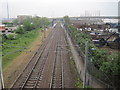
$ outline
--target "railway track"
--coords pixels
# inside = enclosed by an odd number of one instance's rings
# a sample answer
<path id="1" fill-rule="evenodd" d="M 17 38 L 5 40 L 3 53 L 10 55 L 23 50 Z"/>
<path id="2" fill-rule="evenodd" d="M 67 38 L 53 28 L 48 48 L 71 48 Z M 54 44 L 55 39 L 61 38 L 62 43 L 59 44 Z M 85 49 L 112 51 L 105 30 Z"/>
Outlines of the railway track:
<path id="1" fill-rule="evenodd" d="M 31 59 L 27 65 L 26 66 L 22 73 L 21 73 L 15 81 L 12 86 L 12 88 L 18 88 L 22 89 L 27 88 L 64 88 L 63 69 L 62 53 L 61 48 L 58 46 L 61 45 L 61 41 L 62 37 L 61 39 L 63 33 L 62 32 L 64 31 L 60 30 L 59 31 L 60 26 L 58 23 L 55 28 L 53 30 L 49 35 L 46 40 L 43 44 Z"/>
<path id="2" fill-rule="evenodd" d="M 35 66 L 39 60 L 43 52 L 46 48 L 48 43 L 49 43 L 49 40 L 53 38 L 50 37 L 53 37 L 51 36 L 55 34 L 54 31 L 54 29 L 48 36 L 41 46 L 38 50 L 32 57 L 22 72 L 15 81 L 12 85 L 12 86 L 10 87 L 15 88 L 23 87 L 19 84 L 23 83 L 23 80 L 24 82 L 26 78 L 27 80 L 28 74 L 28 73 L 33 72 L 33 68 L 34 70 L 33 66 L 34 68 Z M 45 53 L 43 57 L 42 58 L 42 59 L 46 59 L 44 58 L 46 55 Z M 49 46 L 48 45 L 48 47 L 49 47 Z M 31 70 L 32 70 L 32 71 L 31 72 Z M 22 80 L 21 81 L 21 79 L 22 79 Z"/>
<path id="3" fill-rule="evenodd" d="M 59 69 L 59 65 L 61 68 L 61 64 L 59 63 L 60 59 L 58 51 L 58 45 L 61 33 L 61 31 L 56 28 L 56 36 L 54 38 L 54 42 L 52 43 L 51 52 L 48 57 L 48 59 L 45 65 L 46 67 L 44 69 L 40 78 L 40 80 L 37 86 L 37 88 L 62 88 L 62 82 L 61 75 L 61 71 L 60 70 L 62 69 Z"/>
<path id="4" fill-rule="evenodd" d="M 52 83 L 51 88 L 64 88 L 64 82 L 63 77 L 64 79 L 63 74 L 63 63 L 61 53 L 61 46 L 60 48 L 61 42 L 61 36 L 62 36 L 60 33 L 59 41 L 57 43 L 57 48 L 56 61 L 55 62 L 53 75 L 52 79 Z"/>

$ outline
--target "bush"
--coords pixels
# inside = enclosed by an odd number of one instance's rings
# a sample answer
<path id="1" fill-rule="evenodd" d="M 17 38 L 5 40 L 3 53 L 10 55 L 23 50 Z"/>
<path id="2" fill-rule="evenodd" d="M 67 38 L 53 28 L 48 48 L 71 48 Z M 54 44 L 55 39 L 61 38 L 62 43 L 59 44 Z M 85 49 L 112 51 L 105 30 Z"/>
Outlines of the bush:
<path id="1" fill-rule="evenodd" d="M 106 74 L 115 75 L 120 75 L 120 53 L 116 54 L 109 55 L 109 57 L 107 57 L 108 61 L 102 63 L 101 68 L 100 66 L 100 70 L 106 73 Z"/>
<path id="2" fill-rule="evenodd" d="M 118 73 L 119 72 L 117 72 L 119 68 L 120 70 L 120 65 L 118 65 L 118 61 L 120 64 L 120 61 L 117 60 L 120 60 L 120 53 L 118 56 L 118 53 L 110 55 L 109 54 L 108 52 L 100 49 L 96 47 L 95 46 L 92 41 L 91 37 L 87 34 L 83 32 L 79 31 L 74 27 L 70 25 L 69 27 L 68 25 L 68 29 L 72 36 L 72 37 L 81 48 L 83 53 L 84 52 L 85 54 L 85 45 L 86 41 L 89 41 L 89 51 L 92 52 L 92 61 L 95 66 L 100 70 L 107 74 L 109 74 L 114 75 Z M 94 51 L 90 51 L 91 48 L 95 48 L 95 49 Z"/>
<path id="3" fill-rule="evenodd" d="M 69 26 L 68 31 L 69 29 L 69 32 L 72 37 L 72 39 L 76 41 L 75 43 L 79 45 L 81 48 L 83 53 L 84 52 L 85 54 L 85 42 L 88 41 L 89 41 L 89 51 L 90 52 L 91 52 L 92 56 L 92 62 L 97 69 L 105 73 L 109 78 L 115 86 L 115 87 L 119 87 L 120 79 L 119 80 L 120 76 L 120 52 L 118 53 L 116 53 L 109 55 L 108 51 L 103 50 L 96 47 L 95 46 L 92 41 L 90 36 L 83 32 L 79 31 L 72 26 Z M 95 50 L 93 51 L 90 51 L 91 49 L 91 48 L 95 48 Z M 88 59 L 89 58 L 90 61 L 90 53 Z"/>
<path id="4" fill-rule="evenodd" d="M 23 25 L 24 30 L 29 31 L 30 31 L 34 28 L 31 26 L 33 26 L 30 21 L 31 20 L 24 20 Z"/>
<path id="5" fill-rule="evenodd" d="M 2 42 L 5 42 L 6 39 L 8 39 L 6 35 L 7 34 L 2 34 Z"/>
<path id="6" fill-rule="evenodd" d="M 15 32 L 18 34 L 24 34 L 25 33 L 25 29 L 24 31 L 23 27 L 19 26 L 16 31 L 15 29 Z"/>
<path id="7" fill-rule="evenodd" d="M 6 37 L 10 40 L 14 40 L 15 38 L 15 34 L 10 34 Z"/>

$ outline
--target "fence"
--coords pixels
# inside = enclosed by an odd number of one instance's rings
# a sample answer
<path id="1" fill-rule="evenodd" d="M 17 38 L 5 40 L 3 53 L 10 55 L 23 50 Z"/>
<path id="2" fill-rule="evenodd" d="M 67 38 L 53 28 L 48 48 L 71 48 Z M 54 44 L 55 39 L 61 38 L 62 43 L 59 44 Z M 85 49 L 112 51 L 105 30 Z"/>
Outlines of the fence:
<path id="1" fill-rule="evenodd" d="M 99 82 L 99 84 L 104 85 L 104 87 L 109 88 L 113 88 L 113 83 L 112 82 L 106 74 L 99 70 L 94 66 L 90 60 L 92 58 L 88 58 L 87 62 L 86 73 L 87 71 L 86 76 L 86 84 L 92 87 L 92 81 L 95 81 L 96 83 Z M 75 47 L 77 52 L 80 54 L 78 55 L 82 58 L 83 64 L 85 61 L 85 55 L 80 46 L 78 45 L 77 44 L 75 40 L 74 41 L 74 37 L 73 39 L 72 36 L 70 32 L 68 32 L 68 34 L 71 38 L 72 41 L 74 45 L 76 45 L 76 47 Z"/>

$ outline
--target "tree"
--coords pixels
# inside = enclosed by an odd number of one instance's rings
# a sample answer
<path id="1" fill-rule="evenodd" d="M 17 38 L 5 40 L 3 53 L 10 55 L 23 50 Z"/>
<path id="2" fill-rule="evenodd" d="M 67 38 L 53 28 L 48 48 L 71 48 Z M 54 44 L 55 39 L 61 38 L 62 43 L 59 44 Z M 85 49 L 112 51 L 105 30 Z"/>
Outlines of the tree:
<path id="1" fill-rule="evenodd" d="M 48 19 L 49 18 L 44 17 L 40 18 L 41 17 L 34 17 L 32 20 L 33 24 L 35 28 L 42 28 L 43 26 L 43 28 L 47 27 L 50 23 Z"/>
<path id="2" fill-rule="evenodd" d="M 50 24 L 49 20 L 45 17 L 42 17 L 40 21 L 43 28 L 45 28 Z"/>
<path id="3" fill-rule="evenodd" d="M 23 26 L 24 30 L 29 31 L 31 31 L 33 28 L 30 20 L 29 19 L 25 19 L 23 22 Z"/>
<path id="4" fill-rule="evenodd" d="M 33 19 L 32 17 L 32 22 L 34 26 L 34 28 L 40 28 L 40 17 L 34 17 Z"/>
<path id="5" fill-rule="evenodd" d="M 6 25 L 4 26 L 11 27 L 13 26 L 13 23 L 11 22 L 6 22 L 2 23 Z"/>
<path id="6" fill-rule="evenodd" d="M 111 55 L 108 55 L 110 56 L 106 58 L 109 59 L 105 62 L 103 62 L 100 68 L 100 70 L 106 73 L 106 74 L 113 75 L 119 75 L 120 73 L 120 53 L 115 53 Z"/>
<path id="7" fill-rule="evenodd" d="M 70 24 L 70 20 L 69 16 L 64 16 L 63 18 L 65 23 L 65 27 L 67 31 L 68 29 L 68 25 Z"/>
<path id="8" fill-rule="evenodd" d="M 65 16 L 63 17 L 66 24 L 70 24 L 70 20 L 69 16 Z"/>
<path id="9" fill-rule="evenodd" d="M 12 21 L 13 25 L 18 25 L 18 21 L 19 20 L 15 19 Z"/>

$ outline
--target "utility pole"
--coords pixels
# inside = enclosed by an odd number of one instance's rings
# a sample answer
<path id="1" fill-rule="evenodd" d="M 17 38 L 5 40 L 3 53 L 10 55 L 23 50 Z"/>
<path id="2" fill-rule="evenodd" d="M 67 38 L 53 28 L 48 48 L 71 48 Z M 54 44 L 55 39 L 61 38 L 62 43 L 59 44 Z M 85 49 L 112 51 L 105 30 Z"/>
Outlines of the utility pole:
<path id="1" fill-rule="evenodd" d="M 3 89 L 4 87 L 3 77 L 2 68 L 2 58 L 0 58 L 0 89 Z"/>
<path id="2" fill-rule="evenodd" d="M 44 38 L 46 38 L 46 29 L 44 25 Z"/>
<path id="3" fill-rule="evenodd" d="M 9 20 L 9 11 L 8 0 L 7 1 L 7 17 Z"/>
<path id="4" fill-rule="evenodd" d="M 85 45 L 86 46 L 85 51 L 85 62 L 84 66 L 85 64 L 84 69 L 84 73 L 83 84 L 83 88 L 86 88 L 86 76 L 87 66 L 88 54 L 88 40 Z"/>

